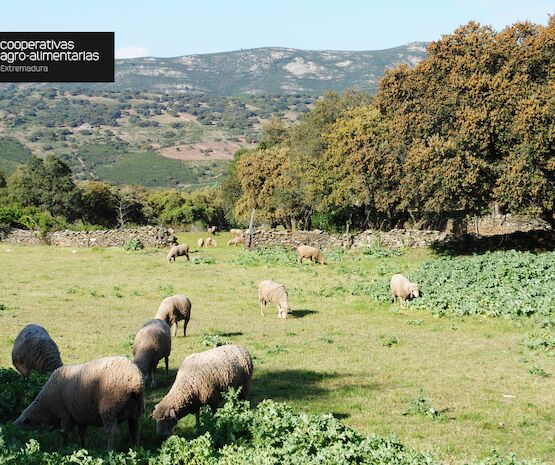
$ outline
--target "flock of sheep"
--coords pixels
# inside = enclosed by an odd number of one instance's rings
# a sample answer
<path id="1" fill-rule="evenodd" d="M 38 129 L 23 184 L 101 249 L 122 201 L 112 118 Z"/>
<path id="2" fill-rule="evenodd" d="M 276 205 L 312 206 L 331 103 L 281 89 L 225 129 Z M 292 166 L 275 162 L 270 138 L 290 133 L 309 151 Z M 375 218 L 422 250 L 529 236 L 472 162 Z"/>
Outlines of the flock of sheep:
<path id="1" fill-rule="evenodd" d="M 164 358 L 167 377 L 172 335 L 177 336 L 178 322 L 183 321 L 183 336 L 185 336 L 193 305 L 186 295 L 175 295 L 163 299 L 153 319 L 146 322 L 136 334 L 133 346 L 133 361 L 123 356 L 104 357 L 79 365 L 63 365 L 58 347 L 43 327 L 33 324 L 24 327 L 16 338 L 12 352 L 12 363 L 25 378 L 34 370 L 45 373 L 54 370 L 37 396 L 15 421 L 16 425 L 33 428 L 49 426 L 62 429 L 62 446 L 67 444 L 68 435 L 77 425 L 80 447 L 85 447 L 85 437 L 88 426 L 103 426 L 108 436 L 108 450 L 116 447 L 120 423 L 127 420 L 133 447 L 139 443 L 139 426 L 144 407 L 143 399 L 146 380 L 150 379 L 151 387 L 157 387 L 156 372 L 159 361 Z M 238 345 L 225 345 L 199 353 L 191 354 L 182 361 L 171 389 L 155 407 L 152 416 L 156 422 L 157 433 L 166 437 L 181 417 L 194 412 L 198 427 L 200 407 L 207 405 L 214 411 L 221 399 L 221 393 L 231 388 L 240 389 L 240 397 L 246 399 L 249 393 L 253 369 L 252 358 L 246 349 Z M 269 279 L 259 283 L 258 292 L 261 315 L 269 302 L 276 305 L 279 318 L 285 319 L 290 311 L 286 287 Z M 403 275 L 397 274 L 391 278 L 391 297 L 403 300 L 419 297 L 418 284 L 409 282 Z M 325 264 L 324 258 L 318 248 L 302 245 L 297 248 L 299 263 L 306 259 Z M 189 248 L 186 244 L 173 246 L 167 256 L 169 262 L 179 256 L 188 256 Z M 233 238 L 243 238 L 242 231 L 236 230 Z"/>

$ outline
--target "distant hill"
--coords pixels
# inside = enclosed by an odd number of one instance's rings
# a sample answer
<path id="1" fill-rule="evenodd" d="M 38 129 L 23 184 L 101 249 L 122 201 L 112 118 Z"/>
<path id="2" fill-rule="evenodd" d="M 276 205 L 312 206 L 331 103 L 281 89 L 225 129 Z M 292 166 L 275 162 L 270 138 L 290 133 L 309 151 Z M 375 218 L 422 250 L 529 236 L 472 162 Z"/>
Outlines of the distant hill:
<path id="1" fill-rule="evenodd" d="M 218 95 L 263 94 L 277 94 L 301 92 L 320 94 L 327 90 L 342 90 L 354 87 L 374 92 L 379 77 L 383 75 L 385 69 L 405 63 L 412 67 L 426 56 L 426 42 L 415 42 L 402 46 L 378 51 L 316 51 L 269 47 L 210 54 L 190 55 L 172 58 L 157 58 L 151 57 L 132 59 L 116 60 L 116 83 L 108 86 L 123 90 L 190 91 Z"/>

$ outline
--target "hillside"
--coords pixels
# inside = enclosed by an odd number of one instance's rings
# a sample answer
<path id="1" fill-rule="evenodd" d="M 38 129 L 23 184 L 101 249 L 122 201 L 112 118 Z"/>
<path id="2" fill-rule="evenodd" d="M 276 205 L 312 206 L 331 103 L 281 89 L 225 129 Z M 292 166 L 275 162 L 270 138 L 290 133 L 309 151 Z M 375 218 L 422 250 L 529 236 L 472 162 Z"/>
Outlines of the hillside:
<path id="1" fill-rule="evenodd" d="M 116 61 L 116 89 L 126 89 L 168 91 L 195 91 L 217 95 L 258 94 L 301 92 L 322 94 L 325 90 L 342 90 L 354 87 L 374 92 L 378 78 L 383 75 L 384 69 L 404 63 L 412 66 L 425 57 L 426 43 L 416 42 L 387 50 L 367 51 L 315 51 L 286 48 L 261 48 L 202 55 L 190 55 L 172 58 L 157 58 L 151 57 Z"/>

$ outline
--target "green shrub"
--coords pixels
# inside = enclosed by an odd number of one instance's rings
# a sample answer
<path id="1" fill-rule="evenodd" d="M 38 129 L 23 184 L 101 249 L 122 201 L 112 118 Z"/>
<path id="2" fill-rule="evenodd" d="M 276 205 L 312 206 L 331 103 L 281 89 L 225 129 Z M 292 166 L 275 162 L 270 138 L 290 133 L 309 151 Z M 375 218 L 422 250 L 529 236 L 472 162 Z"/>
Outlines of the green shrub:
<path id="1" fill-rule="evenodd" d="M 420 389 L 419 392 L 418 397 L 412 401 L 410 406 L 404 413 L 404 415 L 418 415 L 427 417 L 433 419 L 444 419 L 445 417 L 443 413 L 432 406 L 430 400 L 425 397 L 423 389 Z"/>
<path id="2" fill-rule="evenodd" d="M 295 265 L 297 262 L 297 256 L 295 252 L 280 246 L 273 246 L 271 247 L 266 247 L 258 248 L 241 252 L 238 256 L 233 259 L 232 263 L 234 264 L 246 266 L 267 265 Z"/>
<path id="3" fill-rule="evenodd" d="M 136 251 L 140 250 L 144 248 L 144 246 L 140 240 L 135 238 L 129 240 L 123 245 L 124 250 L 129 251 Z"/>
<path id="4" fill-rule="evenodd" d="M 42 388 L 50 374 L 43 374 L 33 371 L 28 378 L 23 378 L 20 373 L 13 369 L 9 368 L 0 368 L 0 403 L 0 422 L 11 421 L 15 419 L 31 402 Z"/>

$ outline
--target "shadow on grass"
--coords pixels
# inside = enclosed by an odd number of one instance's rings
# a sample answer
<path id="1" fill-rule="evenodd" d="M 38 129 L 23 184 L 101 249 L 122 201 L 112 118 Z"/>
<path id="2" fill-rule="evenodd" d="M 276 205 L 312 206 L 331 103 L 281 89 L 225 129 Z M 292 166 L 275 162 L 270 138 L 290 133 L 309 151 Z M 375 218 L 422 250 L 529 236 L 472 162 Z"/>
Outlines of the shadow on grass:
<path id="1" fill-rule="evenodd" d="M 318 311 L 306 309 L 292 309 L 290 313 L 290 315 L 294 318 L 302 318 L 308 315 L 319 313 Z"/>
<path id="2" fill-rule="evenodd" d="M 325 381 L 345 376 L 334 373 L 325 373 L 308 370 L 290 369 L 285 370 L 255 371 L 252 383 L 250 398 L 254 405 L 265 399 L 282 400 L 293 400 L 304 399 L 324 395 L 330 390 L 321 384 Z"/>
<path id="3" fill-rule="evenodd" d="M 508 234 L 495 235 L 489 236 L 481 236 L 472 234 L 468 234 L 448 241 L 436 242 L 430 247 L 437 253 L 443 255 L 464 255 L 476 253 L 483 253 L 488 251 L 507 250 L 529 251 L 538 253 L 548 251 L 555 250 L 555 231 L 533 230 L 532 231 L 524 232 L 519 231 Z"/>

